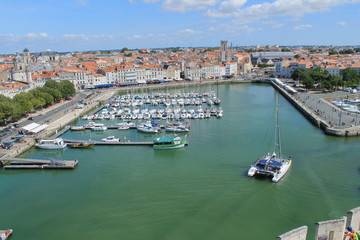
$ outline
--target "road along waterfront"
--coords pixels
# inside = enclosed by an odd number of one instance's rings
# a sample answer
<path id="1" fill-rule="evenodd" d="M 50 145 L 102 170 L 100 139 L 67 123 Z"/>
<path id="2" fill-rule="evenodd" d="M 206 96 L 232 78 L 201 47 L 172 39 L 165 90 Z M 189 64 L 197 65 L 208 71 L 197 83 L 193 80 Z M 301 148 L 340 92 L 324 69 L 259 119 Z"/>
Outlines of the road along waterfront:
<path id="1" fill-rule="evenodd" d="M 312 226 L 318 220 L 338 218 L 349 209 L 358 206 L 360 195 L 358 188 L 360 182 L 358 157 L 360 153 L 358 145 L 359 138 L 339 138 L 325 135 L 300 114 L 285 98 L 279 96 L 279 113 L 283 152 L 293 158 L 293 165 L 290 171 L 278 184 L 272 184 L 269 179 L 253 179 L 245 176 L 251 164 L 265 152 L 271 151 L 276 90 L 268 84 L 219 85 L 219 94 L 224 115 L 221 119 L 193 120 L 190 133 L 186 136 L 190 146 L 173 151 L 155 151 L 149 146 L 96 146 L 93 150 L 77 149 L 67 149 L 63 151 L 50 151 L 31 149 L 20 157 L 44 159 L 79 159 L 79 167 L 70 171 L 46 171 L 30 170 L 2 171 L 4 181 L 0 182 L 1 205 L 17 207 L 3 207 L 0 225 L 14 229 L 16 238 L 33 240 L 62 239 L 69 238 L 78 239 L 251 239 L 256 235 L 271 239 L 291 229 L 304 225 Z M 89 131 L 82 133 L 68 132 L 62 137 L 74 139 L 100 139 L 109 135 L 135 140 L 150 140 L 154 137 L 131 130 L 124 131 L 110 130 L 104 133 L 94 133 Z"/>

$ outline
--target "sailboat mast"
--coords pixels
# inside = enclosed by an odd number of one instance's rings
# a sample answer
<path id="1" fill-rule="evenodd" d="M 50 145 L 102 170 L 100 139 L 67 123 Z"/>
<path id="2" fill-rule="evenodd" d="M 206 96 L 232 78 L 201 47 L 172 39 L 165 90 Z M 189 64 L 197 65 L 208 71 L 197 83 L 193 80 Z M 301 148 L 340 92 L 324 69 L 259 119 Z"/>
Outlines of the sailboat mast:
<path id="1" fill-rule="evenodd" d="M 276 117 L 275 136 L 275 153 L 276 153 L 279 158 L 280 156 L 281 151 L 280 138 L 280 127 L 278 115 L 278 95 L 276 92 L 276 108 L 275 113 Z"/>

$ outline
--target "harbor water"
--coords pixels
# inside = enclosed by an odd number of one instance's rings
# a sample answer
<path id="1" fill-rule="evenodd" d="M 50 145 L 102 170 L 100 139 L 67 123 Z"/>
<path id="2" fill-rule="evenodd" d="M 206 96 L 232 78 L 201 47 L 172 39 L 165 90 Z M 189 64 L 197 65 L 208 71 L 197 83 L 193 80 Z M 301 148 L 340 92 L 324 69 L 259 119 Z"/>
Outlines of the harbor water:
<path id="1" fill-rule="evenodd" d="M 279 94 L 279 114 L 283 155 L 293 158 L 292 169 L 276 184 L 267 178 L 247 178 L 247 171 L 255 160 L 273 149 L 275 125 L 275 90 L 268 84 L 227 84 L 200 88 L 189 88 L 184 91 L 203 91 L 210 87 L 218 93 L 224 113 L 223 118 L 197 119 L 192 121 L 190 133 L 178 135 L 187 139 L 189 145 L 182 149 L 157 151 L 148 146 L 96 146 L 92 149 L 39 150 L 33 148 L 20 156 L 30 158 L 79 160 L 79 166 L 73 170 L 2 170 L 0 184 L 1 206 L 0 229 L 14 228 L 13 239 L 40 240 L 113 240 L 117 239 L 136 240 L 145 239 L 149 240 L 248 239 L 271 239 L 294 228 L 308 224 L 310 235 L 314 233 L 315 222 L 339 218 L 348 210 L 360 206 L 360 157 L 359 138 L 339 138 L 324 135 L 322 131 L 314 126 L 285 99 Z M 95 133 L 88 130 L 84 132 L 66 132 L 63 138 L 87 140 L 98 140 L 113 135 L 127 141 L 152 141 L 153 137 L 170 136 L 163 132 L 155 135 L 140 133 L 135 130 L 110 130 L 100 133 Z M 102 120 L 107 125 L 117 120 Z"/>

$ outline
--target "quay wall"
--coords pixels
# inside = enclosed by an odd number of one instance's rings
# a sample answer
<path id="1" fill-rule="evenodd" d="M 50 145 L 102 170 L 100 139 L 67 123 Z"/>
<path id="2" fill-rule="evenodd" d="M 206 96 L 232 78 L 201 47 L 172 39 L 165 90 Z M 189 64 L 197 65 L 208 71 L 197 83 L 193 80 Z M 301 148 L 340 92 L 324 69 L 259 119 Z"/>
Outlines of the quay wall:
<path id="1" fill-rule="evenodd" d="M 326 134 L 334 136 L 345 137 L 356 136 L 360 136 L 360 131 L 356 129 L 339 129 L 333 128 L 325 121 L 319 117 L 311 110 L 305 105 L 303 104 L 299 101 L 292 95 L 272 81 L 271 84 L 277 91 L 281 94 L 297 109 L 308 119 L 316 126 L 324 131 Z"/>
<path id="2" fill-rule="evenodd" d="M 347 216 L 344 216 L 339 219 L 324 221 L 315 223 L 316 228 L 315 233 L 314 240 L 349 240 L 349 237 L 344 238 L 344 234 L 347 226 L 352 226 L 355 231 L 359 232 L 360 228 L 360 206 L 347 212 Z M 298 228 L 297 228 L 283 234 L 279 235 L 276 239 L 289 240 L 306 240 L 307 230 L 308 232 L 308 226 L 303 226 Z"/>

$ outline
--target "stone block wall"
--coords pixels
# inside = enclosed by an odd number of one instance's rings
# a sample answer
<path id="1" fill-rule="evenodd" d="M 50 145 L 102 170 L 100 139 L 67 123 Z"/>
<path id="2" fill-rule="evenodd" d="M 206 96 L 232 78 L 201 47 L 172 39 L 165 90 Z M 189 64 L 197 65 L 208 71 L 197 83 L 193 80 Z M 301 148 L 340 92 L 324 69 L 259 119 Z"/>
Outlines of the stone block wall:
<path id="1" fill-rule="evenodd" d="M 347 217 L 343 217 L 339 219 L 332 220 L 320 222 L 315 223 L 316 227 L 315 236 L 314 240 L 349 240 L 349 237 L 344 238 L 345 230 L 347 226 L 351 226 L 355 231 L 360 232 L 360 207 L 347 211 Z M 283 234 L 275 238 L 277 239 L 286 240 L 306 240 L 307 236 L 308 226 L 303 226 L 298 228 L 297 228 Z"/>
<path id="2" fill-rule="evenodd" d="M 345 218 L 334 220 L 332 220 L 321 222 L 316 223 L 316 227 L 315 240 L 342 240 L 344 235 L 344 233 L 346 226 L 346 216 Z"/>
<path id="3" fill-rule="evenodd" d="M 308 228 L 307 226 L 303 226 L 298 228 L 297 228 L 281 235 L 275 238 L 285 240 L 306 240 L 306 239 Z"/>
<path id="4" fill-rule="evenodd" d="M 356 208 L 355 208 L 347 212 L 347 219 L 346 226 L 352 226 L 355 231 L 359 232 L 360 230 L 360 207 Z"/>

